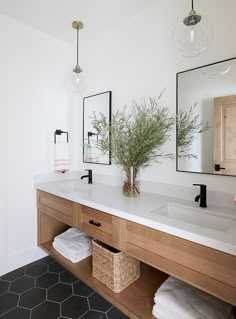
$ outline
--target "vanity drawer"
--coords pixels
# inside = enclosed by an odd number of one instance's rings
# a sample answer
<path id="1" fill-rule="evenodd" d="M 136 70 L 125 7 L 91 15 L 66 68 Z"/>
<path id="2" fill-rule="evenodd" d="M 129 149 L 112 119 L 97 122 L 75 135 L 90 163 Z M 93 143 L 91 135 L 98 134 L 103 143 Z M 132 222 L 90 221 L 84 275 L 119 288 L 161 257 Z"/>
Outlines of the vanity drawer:
<path id="1" fill-rule="evenodd" d="M 112 244 L 117 247 L 118 245 L 119 218 L 92 208 L 82 205 L 80 211 L 81 216 L 80 218 L 80 222 L 78 226 L 81 230 L 87 233 L 93 237 L 102 241 L 109 244 Z"/>
<path id="2" fill-rule="evenodd" d="M 38 208 L 44 213 L 55 218 L 56 219 L 62 222 L 71 226 L 72 226 L 73 222 L 73 202 L 48 193 L 42 191 L 38 191 Z"/>
<path id="3" fill-rule="evenodd" d="M 233 304 L 236 304 L 236 257 L 232 255 L 218 251 L 172 235 L 132 222 L 124 221 L 123 232 L 127 238 L 124 242 L 124 249 L 127 253 L 156 267 L 191 284 Z"/>

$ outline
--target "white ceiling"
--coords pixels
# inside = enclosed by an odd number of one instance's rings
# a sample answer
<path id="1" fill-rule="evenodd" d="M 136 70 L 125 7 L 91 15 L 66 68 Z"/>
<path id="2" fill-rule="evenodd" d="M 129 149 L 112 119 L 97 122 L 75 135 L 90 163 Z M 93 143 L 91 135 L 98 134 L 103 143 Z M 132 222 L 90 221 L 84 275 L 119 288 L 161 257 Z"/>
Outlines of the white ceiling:
<path id="1" fill-rule="evenodd" d="M 106 30 L 120 23 L 124 20 L 142 10 L 157 0 L 0 0 L 0 12 L 29 25 L 43 32 L 48 33 L 65 41 L 73 43 L 75 40 L 75 34 L 71 26 L 72 21 L 77 20 L 84 22 L 84 31 L 86 27 L 86 37 L 90 34 L 102 33 Z"/>

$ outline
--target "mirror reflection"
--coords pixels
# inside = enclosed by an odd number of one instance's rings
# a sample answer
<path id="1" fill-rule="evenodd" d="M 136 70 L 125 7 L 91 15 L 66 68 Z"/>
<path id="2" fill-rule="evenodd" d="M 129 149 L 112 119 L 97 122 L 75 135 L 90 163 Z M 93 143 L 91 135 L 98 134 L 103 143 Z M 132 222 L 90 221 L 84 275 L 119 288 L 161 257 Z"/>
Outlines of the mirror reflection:
<path id="1" fill-rule="evenodd" d="M 111 119 L 111 91 L 109 91 L 93 95 L 83 98 L 83 162 L 89 163 L 93 163 L 109 165 L 111 164 L 110 155 L 104 155 L 96 146 L 98 139 L 98 135 L 92 124 L 94 113 L 98 114 L 102 113 L 107 117 L 105 118 Z"/>
<path id="2" fill-rule="evenodd" d="M 224 61 L 190 70 L 181 72 L 177 74 L 177 134 L 176 138 L 177 144 L 177 171 L 224 175 L 236 175 L 236 64 L 235 57 Z"/>

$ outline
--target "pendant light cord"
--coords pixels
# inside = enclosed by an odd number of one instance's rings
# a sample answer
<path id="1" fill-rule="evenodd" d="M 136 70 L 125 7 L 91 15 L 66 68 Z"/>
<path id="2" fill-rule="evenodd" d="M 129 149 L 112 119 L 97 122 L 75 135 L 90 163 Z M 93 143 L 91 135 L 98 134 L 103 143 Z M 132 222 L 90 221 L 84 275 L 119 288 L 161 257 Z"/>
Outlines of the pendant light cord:
<path id="1" fill-rule="evenodd" d="M 77 26 L 77 66 L 78 64 L 78 54 L 79 40 L 79 26 Z"/>
<path id="2" fill-rule="evenodd" d="M 193 4 L 193 0 L 192 1 L 192 11 L 194 9 Z"/>

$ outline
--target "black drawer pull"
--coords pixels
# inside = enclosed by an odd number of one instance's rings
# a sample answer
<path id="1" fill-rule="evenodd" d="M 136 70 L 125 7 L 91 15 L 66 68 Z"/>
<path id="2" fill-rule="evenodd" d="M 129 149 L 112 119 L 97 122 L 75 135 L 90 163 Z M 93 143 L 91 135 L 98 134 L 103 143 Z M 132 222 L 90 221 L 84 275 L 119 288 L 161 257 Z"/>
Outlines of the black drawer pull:
<path id="1" fill-rule="evenodd" d="M 100 227 L 101 225 L 101 223 L 96 222 L 92 220 L 91 221 L 90 219 L 89 224 L 95 225 L 93 226 Z"/>

